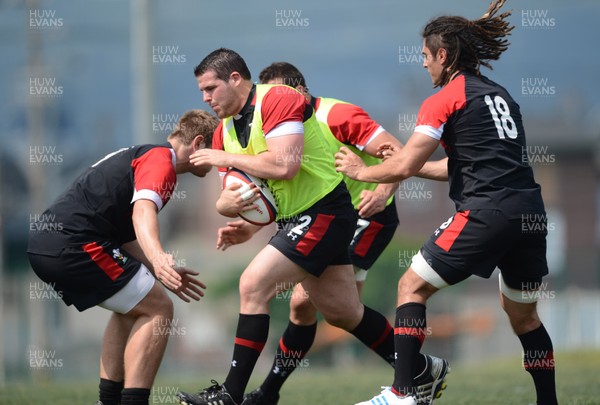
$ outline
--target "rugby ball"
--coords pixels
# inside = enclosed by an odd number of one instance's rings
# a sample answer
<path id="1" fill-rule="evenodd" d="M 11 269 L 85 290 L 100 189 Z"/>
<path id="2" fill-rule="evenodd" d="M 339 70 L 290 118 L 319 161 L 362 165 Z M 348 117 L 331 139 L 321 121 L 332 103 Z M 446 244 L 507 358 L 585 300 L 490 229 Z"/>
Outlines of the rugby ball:
<path id="1" fill-rule="evenodd" d="M 255 177 L 235 168 L 231 168 L 224 177 L 223 182 L 224 189 L 231 184 L 236 183 L 243 185 L 238 190 L 243 194 L 249 190 L 252 183 L 256 184 L 259 197 L 253 204 L 257 206 L 255 209 L 243 212 L 238 214 L 241 218 L 250 223 L 255 225 L 264 226 L 273 222 L 277 216 L 277 207 L 276 202 L 265 181 Z"/>

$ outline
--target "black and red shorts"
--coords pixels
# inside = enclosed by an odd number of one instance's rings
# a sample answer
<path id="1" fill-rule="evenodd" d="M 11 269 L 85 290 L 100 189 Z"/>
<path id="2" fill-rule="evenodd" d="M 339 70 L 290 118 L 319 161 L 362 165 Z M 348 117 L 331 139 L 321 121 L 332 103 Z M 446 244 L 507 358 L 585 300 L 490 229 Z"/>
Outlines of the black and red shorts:
<path id="1" fill-rule="evenodd" d="M 351 264 L 348 247 L 353 237 L 357 221 L 357 216 L 351 202 L 350 196 L 346 188 L 345 183 L 341 182 L 334 190 L 305 211 L 290 218 L 281 219 L 277 223 L 277 232 L 271 239 L 269 243 L 292 261 L 314 276 L 320 276 L 327 266 Z"/>
<path id="2" fill-rule="evenodd" d="M 399 222 L 395 201 L 392 201 L 383 211 L 367 218 L 359 218 L 356 227 L 354 237 L 349 247 L 350 254 L 353 265 L 363 270 L 369 270 L 390 242 L 391 241 L 398 226 Z"/>
<path id="3" fill-rule="evenodd" d="M 545 213 L 535 214 L 525 214 L 520 218 L 509 219 L 500 210 L 471 210 L 456 213 L 439 227 L 421 249 L 422 256 L 432 269 L 448 284 L 455 284 L 473 275 L 489 278 L 497 266 L 506 284 L 513 289 L 522 290 L 522 286 L 540 282 L 542 277 L 548 273 L 546 254 L 547 221 Z"/>
<path id="4" fill-rule="evenodd" d="M 69 245 L 55 254 L 40 254 L 28 252 L 31 266 L 38 277 L 61 293 L 63 301 L 68 305 L 74 305 L 80 312 L 101 303 L 122 289 L 140 269 L 141 263 L 124 251 L 119 244 L 109 241 L 99 241 L 78 245 Z M 49 233 L 47 237 L 53 237 Z"/>

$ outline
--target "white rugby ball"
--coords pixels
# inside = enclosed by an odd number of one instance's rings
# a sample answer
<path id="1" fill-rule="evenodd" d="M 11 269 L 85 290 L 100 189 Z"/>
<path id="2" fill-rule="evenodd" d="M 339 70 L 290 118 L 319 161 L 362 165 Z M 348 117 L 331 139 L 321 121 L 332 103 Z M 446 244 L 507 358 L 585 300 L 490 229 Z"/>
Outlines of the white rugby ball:
<path id="1" fill-rule="evenodd" d="M 249 210 L 238 214 L 241 218 L 250 223 L 255 225 L 264 226 L 273 222 L 277 216 L 277 207 L 275 199 L 264 181 L 235 168 L 231 168 L 224 177 L 223 182 L 225 188 L 234 183 L 243 185 L 239 190 L 242 194 L 248 190 L 253 182 L 257 187 L 256 189 L 259 193 L 259 197 L 253 204 L 257 206 L 255 209 Z"/>

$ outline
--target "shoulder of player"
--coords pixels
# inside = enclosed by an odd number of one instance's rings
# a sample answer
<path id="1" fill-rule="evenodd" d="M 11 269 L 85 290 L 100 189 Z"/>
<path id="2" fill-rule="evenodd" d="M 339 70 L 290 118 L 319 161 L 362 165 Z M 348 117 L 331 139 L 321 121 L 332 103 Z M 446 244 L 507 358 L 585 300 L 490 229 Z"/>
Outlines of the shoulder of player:
<path id="1" fill-rule="evenodd" d="M 479 94 L 500 93 L 504 97 L 515 103 L 516 103 L 506 88 L 494 81 L 485 76 L 482 75 L 478 76 L 470 76 L 473 78 L 469 78 L 467 85 L 475 86 Z"/>
<path id="2" fill-rule="evenodd" d="M 158 145 L 140 145 L 135 152 L 131 163 L 133 167 L 143 164 L 162 164 L 170 162 L 175 166 L 175 159 L 173 150 L 168 144 Z"/>
<path id="3" fill-rule="evenodd" d="M 147 144 L 145 145 L 140 145 L 135 153 L 136 157 L 141 157 L 143 156 L 155 158 L 162 158 L 166 157 L 170 158 L 172 155 L 171 150 L 173 149 L 167 144 L 163 144 L 159 145 L 153 144 Z"/>
<path id="4" fill-rule="evenodd" d="M 301 101 L 305 104 L 305 97 L 300 92 L 293 88 L 289 86 L 283 85 L 257 85 L 260 86 L 271 86 L 266 92 L 263 97 L 262 103 L 279 100 L 296 100 Z"/>
<path id="5" fill-rule="evenodd" d="M 460 75 L 445 86 L 438 92 L 425 99 L 422 105 L 422 109 L 428 109 L 432 108 L 434 109 L 441 108 L 448 109 L 452 112 L 456 111 L 465 107 L 466 103 L 466 83 L 464 75 Z"/>
<path id="6" fill-rule="evenodd" d="M 351 103 L 331 98 L 320 98 L 321 102 L 317 103 L 317 110 L 326 103 L 328 104 L 332 104 L 328 114 L 328 120 L 340 121 L 345 122 L 358 119 L 362 120 L 366 119 L 370 121 L 373 121 L 365 110 L 359 106 Z"/>

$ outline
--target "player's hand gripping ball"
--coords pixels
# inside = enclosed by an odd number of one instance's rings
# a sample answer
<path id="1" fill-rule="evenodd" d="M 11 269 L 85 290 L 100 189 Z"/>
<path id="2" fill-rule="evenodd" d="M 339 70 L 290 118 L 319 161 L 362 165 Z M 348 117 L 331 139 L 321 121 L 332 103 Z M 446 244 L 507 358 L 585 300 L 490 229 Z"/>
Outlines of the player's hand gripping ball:
<path id="1" fill-rule="evenodd" d="M 233 183 L 237 183 L 243 185 L 238 189 L 243 197 L 245 193 L 250 191 L 249 198 L 255 195 L 249 190 L 253 182 L 257 187 L 256 189 L 259 193 L 259 197 L 253 204 L 258 206 L 254 209 L 242 212 L 238 214 L 244 220 L 252 224 L 261 226 L 268 225 L 276 219 L 277 215 L 277 204 L 266 183 L 260 179 L 245 173 L 239 169 L 232 168 L 226 174 L 223 180 L 225 187 Z"/>

